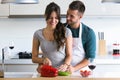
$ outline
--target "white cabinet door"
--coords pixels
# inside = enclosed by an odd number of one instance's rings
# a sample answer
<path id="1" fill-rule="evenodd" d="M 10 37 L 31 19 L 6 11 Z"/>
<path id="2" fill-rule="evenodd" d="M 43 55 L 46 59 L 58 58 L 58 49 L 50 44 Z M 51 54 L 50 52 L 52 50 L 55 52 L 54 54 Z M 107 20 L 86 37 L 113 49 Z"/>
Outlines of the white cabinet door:
<path id="1" fill-rule="evenodd" d="M 96 65 L 96 67 L 94 71 L 97 72 L 119 72 L 120 65 L 118 64 L 98 64 L 100 65 Z"/>
<path id="2" fill-rule="evenodd" d="M 10 15 L 38 15 L 42 14 L 42 7 L 41 9 L 40 4 L 10 4 Z"/>
<path id="3" fill-rule="evenodd" d="M 51 2 L 55 2 L 56 3 L 60 6 L 61 10 L 61 14 L 64 15 L 66 15 L 69 4 L 73 1 L 75 0 L 39 0 L 39 4 L 10 4 L 10 15 L 44 15 L 45 9 L 47 5 Z M 117 16 L 115 15 L 120 16 L 120 9 L 119 11 L 120 7 L 120 4 L 110 3 L 112 4 L 101 3 L 101 0 L 82 0 L 86 7 L 85 16 Z"/>
<path id="4" fill-rule="evenodd" d="M 103 3 L 102 5 L 101 0 L 83 0 L 81 1 L 85 4 L 86 8 L 85 15 L 88 16 L 95 16 L 98 15 L 96 16 L 100 15 L 104 15 L 105 13 L 103 6 L 102 8 Z M 51 0 L 41 1 L 42 0 L 38 1 L 42 4 L 39 5 L 42 7 L 42 12 L 41 10 L 42 14 L 44 14 L 45 8 L 50 2 L 54 2 L 58 4 L 59 5 L 61 9 L 61 13 L 62 15 L 66 15 L 67 11 L 68 8 L 70 3 L 75 0 Z"/>
<path id="5" fill-rule="evenodd" d="M 45 9 L 47 5 L 51 2 L 54 2 L 58 4 L 61 8 L 61 14 L 66 14 L 66 9 L 67 11 L 68 6 L 71 1 L 67 0 L 40 0 L 39 3 L 40 4 L 10 4 L 10 15 L 44 15 Z"/>
<path id="6" fill-rule="evenodd" d="M 102 3 L 101 0 L 83 0 L 84 4 L 85 2 L 86 10 L 85 15 L 88 16 L 120 16 L 120 4 L 114 3 Z"/>
<path id="7" fill-rule="evenodd" d="M 0 4 L 0 17 L 8 17 L 9 15 L 9 4 Z"/>
<path id="8" fill-rule="evenodd" d="M 5 67 L 5 71 L 8 72 L 36 72 L 37 64 L 6 64 Z"/>
<path id="9" fill-rule="evenodd" d="M 82 0 L 82 1 L 85 5 L 86 9 L 85 14 L 85 16 L 95 16 L 104 15 L 105 13 L 103 6 L 102 8 L 103 3 L 102 5 L 101 0 Z M 45 7 L 51 2 L 55 2 L 56 3 L 60 6 L 61 10 L 61 14 L 64 15 L 66 15 L 69 5 L 72 1 L 75 1 L 73 0 L 48 0 L 44 1 L 38 1 L 42 3 L 41 6 L 43 10 L 42 14 L 43 13 L 44 14 Z"/>

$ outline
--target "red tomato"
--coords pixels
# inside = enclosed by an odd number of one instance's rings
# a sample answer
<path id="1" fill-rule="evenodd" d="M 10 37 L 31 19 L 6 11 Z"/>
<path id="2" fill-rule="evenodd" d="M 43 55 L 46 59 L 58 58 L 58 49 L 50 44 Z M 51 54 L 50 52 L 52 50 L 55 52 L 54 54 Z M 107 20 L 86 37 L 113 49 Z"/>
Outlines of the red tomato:
<path id="1" fill-rule="evenodd" d="M 83 77 L 87 77 L 92 73 L 90 71 L 84 70 L 85 71 L 81 70 L 80 73 Z"/>

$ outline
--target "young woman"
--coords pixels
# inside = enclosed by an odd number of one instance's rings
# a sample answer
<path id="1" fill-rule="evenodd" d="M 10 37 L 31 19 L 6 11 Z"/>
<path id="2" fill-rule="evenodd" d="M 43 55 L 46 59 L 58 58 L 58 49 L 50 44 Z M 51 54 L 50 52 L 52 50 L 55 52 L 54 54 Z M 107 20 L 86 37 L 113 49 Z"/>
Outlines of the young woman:
<path id="1" fill-rule="evenodd" d="M 72 44 L 72 34 L 70 30 L 64 26 L 63 25 L 60 20 L 60 8 L 56 3 L 52 2 L 53 3 L 48 4 L 45 11 L 46 27 L 42 29 L 37 30 L 34 34 L 33 37 L 32 55 L 32 60 L 34 63 L 38 63 L 40 65 L 44 64 L 51 65 L 54 67 L 56 67 L 61 71 L 66 71 L 71 62 Z M 42 58 L 38 57 L 39 53 L 39 47 L 41 47 L 42 53 Z M 39 73 L 39 70 L 38 71 Z"/>

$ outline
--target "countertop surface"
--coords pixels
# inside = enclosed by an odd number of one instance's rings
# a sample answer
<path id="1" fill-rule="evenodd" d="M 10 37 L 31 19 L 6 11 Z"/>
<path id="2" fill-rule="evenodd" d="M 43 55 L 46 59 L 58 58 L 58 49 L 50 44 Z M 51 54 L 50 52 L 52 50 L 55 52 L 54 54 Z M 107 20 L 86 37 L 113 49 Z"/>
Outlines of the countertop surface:
<path id="1" fill-rule="evenodd" d="M 115 57 L 117 56 L 96 56 L 96 60 L 95 58 L 96 64 L 120 64 L 120 56 Z M 32 62 L 32 59 L 22 59 L 14 58 L 12 59 L 8 59 L 4 61 L 6 65 L 7 64 L 36 64 Z M 1 59 L 0 62 L 1 64 Z"/>
<path id="2" fill-rule="evenodd" d="M 12 80 L 13 79 L 18 80 L 16 79 L 21 80 L 39 80 L 37 79 L 42 80 L 97 80 L 95 79 L 102 80 L 104 79 L 109 80 L 116 80 L 118 77 L 118 80 L 120 80 L 120 72 L 115 73 L 117 72 L 104 72 L 104 74 L 96 73 L 93 74 L 87 77 L 82 77 L 79 73 L 75 73 L 69 76 L 64 76 L 50 77 L 41 77 L 40 74 L 33 72 L 34 73 L 30 72 L 32 73 L 28 72 L 5 72 L 5 76 L 4 77 L 5 79 L 0 78 L 0 80 L 7 80 L 11 79 Z"/>
<path id="3" fill-rule="evenodd" d="M 0 80 L 120 80 L 120 78 L 65 78 L 61 77 L 63 78 L 57 77 L 55 78 L 7 78 L 3 79 L 5 78 L 0 78 Z"/>
<path id="4" fill-rule="evenodd" d="M 7 64 L 36 64 L 32 62 L 32 59 L 7 59 L 9 60 L 4 60 L 4 63 Z M 0 62 L 1 64 L 1 60 Z"/>

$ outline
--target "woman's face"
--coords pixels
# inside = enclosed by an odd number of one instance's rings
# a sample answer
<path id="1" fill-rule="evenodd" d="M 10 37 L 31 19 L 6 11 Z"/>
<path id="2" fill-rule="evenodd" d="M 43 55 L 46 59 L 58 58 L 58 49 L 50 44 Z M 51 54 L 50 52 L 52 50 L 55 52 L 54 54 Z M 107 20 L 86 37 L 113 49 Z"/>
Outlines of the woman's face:
<path id="1" fill-rule="evenodd" d="M 50 17 L 47 21 L 47 25 L 52 28 L 56 28 L 56 24 L 57 25 L 59 21 L 57 15 L 55 11 L 53 11 L 50 16 Z"/>

